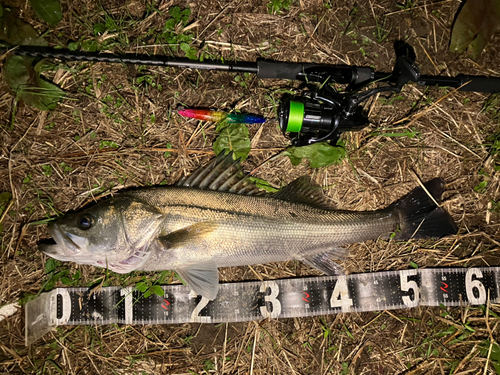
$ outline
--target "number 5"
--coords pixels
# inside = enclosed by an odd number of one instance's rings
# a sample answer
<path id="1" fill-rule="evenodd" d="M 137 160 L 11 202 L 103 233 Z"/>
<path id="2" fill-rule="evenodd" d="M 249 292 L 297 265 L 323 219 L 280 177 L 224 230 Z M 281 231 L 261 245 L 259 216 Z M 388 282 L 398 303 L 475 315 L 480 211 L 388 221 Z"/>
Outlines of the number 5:
<path id="1" fill-rule="evenodd" d="M 404 270 L 399 273 L 400 275 L 401 291 L 408 292 L 412 289 L 414 297 L 412 301 L 409 295 L 402 297 L 403 303 L 408 307 L 415 307 L 419 305 L 419 300 L 420 294 L 419 296 L 420 291 L 417 282 L 413 280 L 409 280 L 409 276 L 416 275 L 418 270 Z"/>

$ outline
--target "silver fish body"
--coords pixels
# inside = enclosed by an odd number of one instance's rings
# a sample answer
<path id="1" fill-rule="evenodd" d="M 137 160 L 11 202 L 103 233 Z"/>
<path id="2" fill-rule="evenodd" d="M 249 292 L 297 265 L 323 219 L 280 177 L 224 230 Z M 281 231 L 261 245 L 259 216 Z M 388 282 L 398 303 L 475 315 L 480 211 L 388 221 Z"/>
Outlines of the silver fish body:
<path id="1" fill-rule="evenodd" d="M 372 212 L 344 212 L 327 210 L 293 202 L 289 202 L 266 196 L 245 196 L 215 191 L 173 187 L 169 188 L 145 189 L 130 193 L 157 208 L 165 217 L 160 226 L 159 240 L 153 244 L 149 258 L 140 268 L 144 270 L 176 269 L 187 264 L 214 261 L 218 267 L 238 266 L 299 259 L 311 253 L 321 253 L 338 248 L 338 255 L 343 259 L 344 251 L 340 246 L 388 235 L 396 230 L 398 222 L 391 211 L 384 210 Z M 186 240 L 175 240 L 169 244 L 169 234 L 186 230 Z"/>
<path id="2" fill-rule="evenodd" d="M 347 252 L 343 245 L 381 237 L 389 237 L 393 232 L 401 239 L 428 237 L 440 237 L 456 232 L 456 227 L 450 216 L 436 205 L 423 189 L 418 188 L 399 201 L 382 210 L 367 212 L 335 211 L 324 199 L 321 188 L 306 178 L 296 180 L 276 194 L 258 195 L 255 187 L 250 184 L 230 155 L 225 158 L 218 158 L 207 167 L 199 170 L 175 186 L 145 188 L 121 193 L 88 209 L 64 217 L 48 226 L 56 245 L 40 245 L 40 249 L 48 255 L 60 260 L 100 266 L 122 273 L 138 270 L 176 270 L 195 292 L 213 300 L 218 290 L 218 267 L 240 266 L 298 259 L 328 274 L 335 274 L 343 271 L 332 259 L 345 259 Z M 426 188 L 437 200 L 441 196 L 443 185 L 441 180 L 435 179 L 426 184 Z"/>

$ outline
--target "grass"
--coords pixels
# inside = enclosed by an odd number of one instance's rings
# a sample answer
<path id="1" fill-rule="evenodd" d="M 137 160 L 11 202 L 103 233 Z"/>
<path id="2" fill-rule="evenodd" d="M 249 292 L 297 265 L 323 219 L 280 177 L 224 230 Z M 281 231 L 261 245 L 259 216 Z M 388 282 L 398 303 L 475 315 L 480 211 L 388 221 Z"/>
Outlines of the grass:
<path id="1" fill-rule="evenodd" d="M 134 272 L 123 276 L 99 268 L 52 261 L 37 251 L 37 241 L 49 237 L 44 226 L 25 223 L 45 224 L 58 214 L 77 209 L 119 189 L 171 183 L 213 157 L 216 125 L 183 119 L 174 112 L 178 105 L 255 113 L 274 119 L 282 95 L 301 93 L 308 85 L 282 80 L 261 80 L 249 74 L 74 62 L 48 64 L 43 72 L 70 96 L 48 114 L 14 100 L 4 83 L 0 85 L 2 154 L 0 160 L 1 192 L 12 192 L 12 199 L 0 202 L 4 210 L 13 202 L 2 220 L 0 305 L 31 297 L 53 287 L 106 285 L 134 286 L 151 294 L 160 292 L 156 286 L 177 281 L 172 273 Z M 497 345 L 489 336 L 498 337 L 500 309 L 493 302 L 488 309 L 462 307 L 414 309 L 217 325 L 127 326 L 119 325 L 60 327 L 30 348 L 24 347 L 22 311 L 0 323 L 0 372 L 15 374 L 89 374 L 216 373 L 291 374 L 420 374 L 495 373 Z M 343 135 L 347 158 L 334 165 L 312 170 L 305 160 L 293 167 L 288 157 L 273 158 L 289 144 L 273 119 L 264 124 L 260 133 L 257 125 L 246 126 L 252 148 L 244 165 L 267 189 L 282 186 L 307 173 L 324 186 L 329 199 L 341 210 L 371 210 L 385 207 L 418 185 L 415 174 L 424 181 L 440 175 L 447 182 L 444 206 L 461 225 L 460 236 L 441 240 L 401 242 L 380 240 L 350 245 L 350 258 L 344 263 L 348 273 L 414 268 L 499 265 L 498 188 L 498 97 L 459 92 L 439 101 L 447 92 L 411 85 L 399 94 L 366 103 L 371 123 L 366 129 Z M 394 65 L 393 42 L 408 35 L 423 74 L 434 74 L 435 66 L 445 66 L 449 75 L 464 74 L 490 75 L 499 52 L 498 34 L 477 62 L 447 52 L 447 37 L 458 3 L 442 1 L 432 5 L 411 1 L 347 4 L 341 1 L 305 2 L 190 2 L 189 9 L 144 1 L 116 3 L 79 0 L 66 7 L 63 20 L 55 29 L 46 26 L 27 8 L 22 16 L 44 34 L 51 45 L 77 49 L 155 54 L 221 61 L 253 61 L 261 57 L 284 61 L 373 66 L 379 71 L 390 71 Z M 221 282 L 317 275 L 316 271 L 296 261 L 221 269 Z"/>

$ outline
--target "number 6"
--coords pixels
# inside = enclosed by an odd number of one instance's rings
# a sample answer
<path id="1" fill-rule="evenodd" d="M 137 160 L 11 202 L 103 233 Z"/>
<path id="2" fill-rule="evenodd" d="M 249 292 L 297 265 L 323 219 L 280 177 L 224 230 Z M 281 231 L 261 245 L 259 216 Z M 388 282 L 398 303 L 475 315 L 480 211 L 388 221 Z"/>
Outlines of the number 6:
<path id="1" fill-rule="evenodd" d="M 477 304 L 484 304 L 486 301 L 486 291 L 484 286 L 478 279 L 483 277 L 482 271 L 476 268 L 472 268 L 467 271 L 465 279 L 466 292 L 468 301 L 472 304 L 476 305 Z M 477 299 L 474 295 L 474 288 L 476 288 L 478 295 Z M 476 279 L 472 279 L 473 276 L 476 276 Z"/>

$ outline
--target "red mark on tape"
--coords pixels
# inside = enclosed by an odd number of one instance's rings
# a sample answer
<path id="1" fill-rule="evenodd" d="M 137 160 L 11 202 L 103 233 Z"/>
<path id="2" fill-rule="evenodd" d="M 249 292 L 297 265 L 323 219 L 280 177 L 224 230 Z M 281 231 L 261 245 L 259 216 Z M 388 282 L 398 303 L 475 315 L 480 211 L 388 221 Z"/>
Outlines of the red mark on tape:
<path id="1" fill-rule="evenodd" d="M 167 310 L 168 310 L 168 306 L 170 305 L 170 302 L 164 299 L 163 301 L 166 303 L 163 304 L 162 302 L 161 307 L 163 308 Z"/>
<path id="2" fill-rule="evenodd" d="M 448 286 L 449 285 L 443 282 L 441 282 L 443 285 L 444 286 L 440 287 L 441 290 L 446 293 L 448 292 L 447 290 Z"/>
<path id="3" fill-rule="evenodd" d="M 306 296 L 301 298 L 303 299 L 303 300 L 308 303 L 311 302 L 307 299 L 311 296 L 306 292 L 301 292 Z"/>

